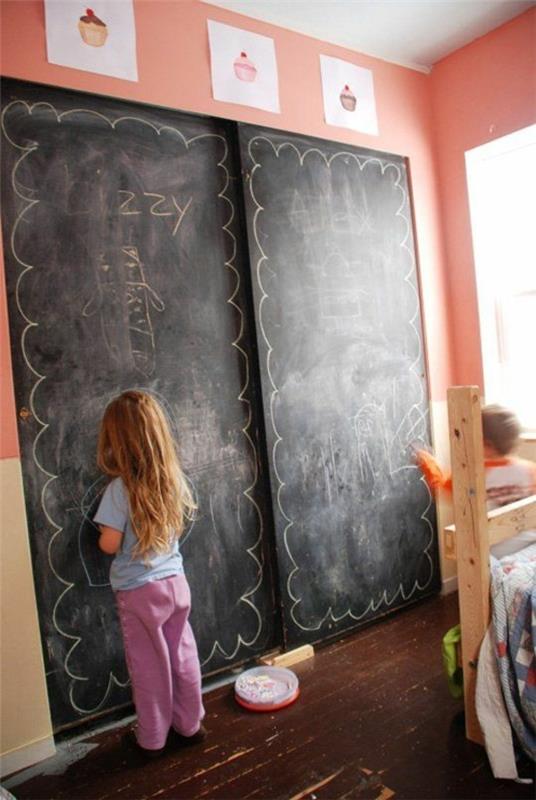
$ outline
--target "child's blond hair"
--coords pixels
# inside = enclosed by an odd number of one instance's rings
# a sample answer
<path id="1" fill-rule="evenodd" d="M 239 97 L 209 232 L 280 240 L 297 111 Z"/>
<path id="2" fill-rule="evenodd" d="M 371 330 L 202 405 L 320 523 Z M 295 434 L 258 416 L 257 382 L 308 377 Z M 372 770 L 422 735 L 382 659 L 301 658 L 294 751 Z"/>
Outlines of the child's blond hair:
<path id="1" fill-rule="evenodd" d="M 157 401 L 147 393 L 132 390 L 125 392 L 113 400 L 106 408 L 100 428 L 97 453 L 97 464 L 104 473 L 113 478 L 120 477 L 123 481 L 128 495 L 131 523 L 138 540 L 135 556 L 145 557 L 151 551 L 158 553 L 168 552 L 174 539 L 179 538 L 183 531 L 187 520 L 192 519 L 196 508 L 191 492 L 180 465 L 175 445 L 166 416 Z"/>

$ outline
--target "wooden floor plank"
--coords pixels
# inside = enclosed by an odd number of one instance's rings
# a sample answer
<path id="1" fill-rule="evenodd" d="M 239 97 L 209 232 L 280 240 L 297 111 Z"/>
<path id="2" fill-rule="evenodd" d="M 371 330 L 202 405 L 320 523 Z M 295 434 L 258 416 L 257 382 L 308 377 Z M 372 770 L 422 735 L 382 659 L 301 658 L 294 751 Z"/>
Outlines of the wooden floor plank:
<path id="1" fill-rule="evenodd" d="M 442 670 L 440 644 L 443 633 L 457 621 L 456 597 L 431 599 L 315 651 L 315 657 L 293 667 L 300 678 L 302 693 L 295 705 L 274 714 L 253 714 L 239 707 L 233 699 L 232 687 L 222 687 L 205 696 L 209 737 L 204 744 L 143 765 L 120 744 L 125 727 L 88 734 L 81 744 L 96 747 L 61 771 L 61 757 L 43 765 L 43 773 L 21 781 L 11 790 L 18 800 L 218 800 L 254 798 L 269 800 L 386 800 L 484 797 L 489 798 L 532 798 L 531 788 L 493 779 L 483 749 L 465 740 L 460 719 L 461 704 L 449 696 Z M 52 767 L 59 774 L 43 774 Z"/>

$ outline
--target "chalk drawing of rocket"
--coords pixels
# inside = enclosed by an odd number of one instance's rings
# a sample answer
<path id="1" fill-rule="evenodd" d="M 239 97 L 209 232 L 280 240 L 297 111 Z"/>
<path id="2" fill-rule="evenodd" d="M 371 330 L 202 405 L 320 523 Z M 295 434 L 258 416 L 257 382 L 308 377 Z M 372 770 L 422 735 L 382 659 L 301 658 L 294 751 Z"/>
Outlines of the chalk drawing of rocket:
<path id="1" fill-rule="evenodd" d="M 124 262 L 127 268 L 127 304 L 131 349 L 136 367 L 141 373 L 148 377 L 153 373 L 155 365 L 155 347 L 154 336 L 150 313 L 151 307 L 161 313 L 165 308 L 164 303 L 146 281 L 142 264 L 137 248 L 133 246 L 123 246 L 122 251 L 128 259 Z"/>
<path id="2" fill-rule="evenodd" d="M 165 309 L 164 303 L 147 282 L 137 246 L 126 245 L 121 248 L 124 275 L 118 276 L 113 267 L 103 261 L 98 270 L 98 291 L 86 304 L 83 310 L 83 316 L 89 317 L 99 310 L 104 341 L 110 356 L 119 363 L 126 348 L 130 349 L 135 369 L 146 377 L 150 377 L 155 369 L 155 343 L 151 315 L 151 309 L 161 312 Z M 124 320 L 128 320 L 127 327 Z"/>

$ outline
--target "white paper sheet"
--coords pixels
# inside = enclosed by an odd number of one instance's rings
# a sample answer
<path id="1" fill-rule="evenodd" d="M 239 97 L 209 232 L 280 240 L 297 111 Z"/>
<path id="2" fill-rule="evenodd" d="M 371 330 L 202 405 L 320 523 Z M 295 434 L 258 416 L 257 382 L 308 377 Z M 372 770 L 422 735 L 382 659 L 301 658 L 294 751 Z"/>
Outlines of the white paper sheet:
<path id="1" fill-rule="evenodd" d="M 211 20 L 207 20 L 211 59 L 212 86 L 214 99 L 255 107 L 277 113 L 280 113 L 277 67 L 274 42 L 271 38 Z"/>
<path id="2" fill-rule="evenodd" d="M 325 121 L 329 124 L 347 128 L 373 135 L 378 135 L 378 129 L 372 71 L 336 58 L 320 55 L 320 61 L 323 92 Z"/>
<path id="3" fill-rule="evenodd" d="M 50 63 L 133 81 L 138 81 L 136 54 L 136 37 L 133 4 L 132 0 L 91 0 L 87 2 L 75 0 L 45 0 L 45 9 L 47 56 Z M 103 25 L 91 21 L 96 17 Z"/>

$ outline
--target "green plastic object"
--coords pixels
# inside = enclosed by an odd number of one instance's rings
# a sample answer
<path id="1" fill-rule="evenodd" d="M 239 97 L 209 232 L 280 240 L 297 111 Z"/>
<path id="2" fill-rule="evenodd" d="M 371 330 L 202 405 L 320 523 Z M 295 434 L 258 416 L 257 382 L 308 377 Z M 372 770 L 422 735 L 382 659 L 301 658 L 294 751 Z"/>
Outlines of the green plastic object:
<path id="1" fill-rule="evenodd" d="M 447 631 L 442 640 L 442 651 L 443 663 L 448 683 L 449 691 L 454 698 L 458 699 L 463 696 L 463 673 L 462 668 L 458 666 L 457 659 L 457 646 L 461 641 L 461 628 L 459 624 Z"/>

